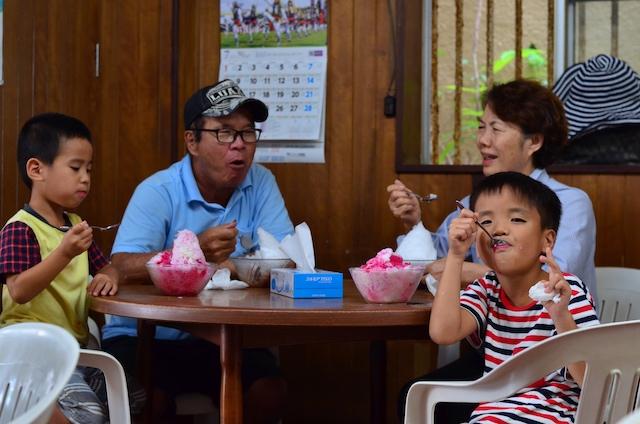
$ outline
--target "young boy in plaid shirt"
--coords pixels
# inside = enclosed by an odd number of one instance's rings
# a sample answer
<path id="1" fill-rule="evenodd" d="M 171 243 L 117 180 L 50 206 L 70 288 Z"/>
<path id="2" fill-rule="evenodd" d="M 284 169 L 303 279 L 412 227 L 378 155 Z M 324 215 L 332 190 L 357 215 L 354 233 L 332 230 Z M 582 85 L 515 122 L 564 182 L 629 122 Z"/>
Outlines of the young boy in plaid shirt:
<path id="1" fill-rule="evenodd" d="M 25 123 L 19 135 L 17 153 L 19 173 L 31 192 L 29 202 L 8 221 L 0 233 L 0 283 L 4 283 L 2 290 L 2 311 L 0 315 L 0 327 L 20 322 L 46 322 L 65 328 L 76 338 L 82 347 L 86 347 L 89 340 L 88 319 L 89 294 L 96 296 L 116 294 L 118 287 L 118 274 L 94 242 L 91 227 L 76 214 L 67 212 L 78 207 L 89 193 L 93 153 L 90 131 L 80 120 L 60 114 L 48 113 L 35 116 Z M 107 414 L 103 403 L 90 387 L 96 376 L 97 370 L 78 367 L 58 399 L 58 407 L 54 410 L 51 423 L 103 423 L 107 421 Z"/>

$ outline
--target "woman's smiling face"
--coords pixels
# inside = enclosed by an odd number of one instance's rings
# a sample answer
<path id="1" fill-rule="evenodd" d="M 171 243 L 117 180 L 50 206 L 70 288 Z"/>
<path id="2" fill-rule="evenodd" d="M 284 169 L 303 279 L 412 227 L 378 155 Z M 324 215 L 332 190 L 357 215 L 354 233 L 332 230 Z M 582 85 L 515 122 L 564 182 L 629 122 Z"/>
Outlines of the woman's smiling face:
<path id="1" fill-rule="evenodd" d="M 542 147 L 541 137 L 529 137 L 516 125 L 502 120 L 495 114 L 488 104 L 479 120 L 476 143 L 482 158 L 483 174 L 487 176 L 500 172 L 510 171 L 522 173 L 528 175 L 534 170 L 533 159 L 533 154 Z"/>

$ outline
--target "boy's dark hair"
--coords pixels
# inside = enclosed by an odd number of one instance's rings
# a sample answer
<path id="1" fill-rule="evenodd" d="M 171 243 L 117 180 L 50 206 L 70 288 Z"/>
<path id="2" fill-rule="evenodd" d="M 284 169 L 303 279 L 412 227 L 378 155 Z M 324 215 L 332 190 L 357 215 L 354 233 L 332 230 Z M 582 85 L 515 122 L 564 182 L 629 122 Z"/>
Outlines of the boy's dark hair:
<path id="1" fill-rule="evenodd" d="M 562 210 L 562 206 L 558 197 L 553 190 L 544 184 L 526 175 L 516 172 L 501 172 L 489 176 L 483 179 L 474 189 L 471 195 L 470 202 L 471 209 L 475 211 L 475 204 L 479 196 L 483 194 L 491 194 L 500 193 L 504 187 L 511 189 L 516 196 L 536 209 L 540 216 L 541 225 L 542 229 L 552 229 L 557 232 L 558 231 Z"/>
<path id="2" fill-rule="evenodd" d="M 27 161 L 32 158 L 35 158 L 50 166 L 58 154 L 61 141 L 72 138 L 80 138 L 85 139 L 91 142 L 91 133 L 87 126 L 82 122 L 76 118 L 58 113 L 44 113 L 35 116 L 28 120 L 22 127 L 18 137 L 17 155 L 17 159 L 20 175 L 26 185 L 30 190 L 32 187 L 32 182 L 27 174 L 26 165 Z"/>
<path id="3" fill-rule="evenodd" d="M 553 163 L 567 141 L 568 133 L 568 124 L 562 103 L 552 90 L 533 80 L 518 79 L 504 84 L 496 84 L 484 95 L 483 106 L 489 106 L 494 113 L 503 121 L 516 125 L 528 136 L 539 134 L 543 136 L 543 146 L 533 154 L 532 158 L 534 167 L 539 168 L 545 168 Z"/>

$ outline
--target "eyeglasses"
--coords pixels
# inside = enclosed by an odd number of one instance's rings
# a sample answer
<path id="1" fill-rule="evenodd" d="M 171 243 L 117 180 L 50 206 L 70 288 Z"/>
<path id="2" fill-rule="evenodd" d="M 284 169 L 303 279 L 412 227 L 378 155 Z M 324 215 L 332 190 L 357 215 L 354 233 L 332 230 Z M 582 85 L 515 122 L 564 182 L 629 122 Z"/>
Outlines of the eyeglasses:
<path id="1" fill-rule="evenodd" d="M 255 128 L 241 130 L 227 129 L 213 129 L 197 128 L 193 128 L 192 131 L 197 131 L 210 132 L 215 134 L 217 141 L 223 144 L 232 144 L 236 139 L 238 134 L 244 143 L 256 143 L 260 138 L 262 130 Z"/>

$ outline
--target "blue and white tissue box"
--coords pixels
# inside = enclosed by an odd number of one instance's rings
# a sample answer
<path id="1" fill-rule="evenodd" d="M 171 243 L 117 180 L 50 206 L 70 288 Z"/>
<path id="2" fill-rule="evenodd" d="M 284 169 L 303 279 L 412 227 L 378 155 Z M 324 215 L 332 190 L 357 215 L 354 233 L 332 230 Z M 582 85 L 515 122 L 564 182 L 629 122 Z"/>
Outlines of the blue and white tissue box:
<path id="1" fill-rule="evenodd" d="M 270 279 L 270 292 L 293 298 L 343 298 L 343 274 L 341 273 L 323 270 L 316 270 L 316 273 L 304 272 L 296 269 L 284 268 L 275 268 L 271 270 Z"/>
<path id="2" fill-rule="evenodd" d="M 283 309 L 288 309 L 292 307 L 299 309 L 332 310 L 337 310 L 343 308 L 343 298 L 292 298 L 272 293 L 270 295 L 270 305 L 272 308 Z"/>

